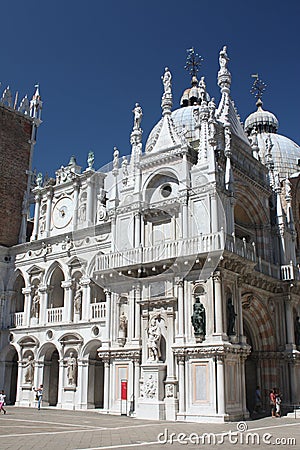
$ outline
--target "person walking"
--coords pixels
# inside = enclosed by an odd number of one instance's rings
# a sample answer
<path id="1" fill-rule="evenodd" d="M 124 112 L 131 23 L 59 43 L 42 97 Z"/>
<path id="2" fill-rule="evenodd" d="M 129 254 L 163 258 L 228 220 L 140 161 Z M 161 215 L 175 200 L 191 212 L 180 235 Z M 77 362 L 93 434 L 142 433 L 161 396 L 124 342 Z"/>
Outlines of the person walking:
<path id="1" fill-rule="evenodd" d="M 260 386 L 256 386 L 255 395 L 255 401 L 254 412 L 257 413 L 261 412 L 262 406 L 262 402 L 261 395 Z"/>
<path id="2" fill-rule="evenodd" d="M 6 405 L 6 396 L 4 390 L 1 390 L 0 395 L 0 414 L 2 410 L 3 411 L 5 415 L 7 411 L 4 408 L 5 403 Z"/>
<path id="3" fill-rule="evenodd" d="M 281 407 L 282 395 L 279 391 L 276 395 L 276 401 L 275 399 L 276 407 L 276 417 L 281 417 Z"/>
<path id="4" fill-rule="evenodd" d="M 41 408 L 42 401 L 43 395 L 43 385 L 41 384 L 39 388 L 33 390 L 36 392 L 36 399 L 38 402 L 38 410 L 42 409 Z"/>
<path id="5" fill-rule="evenodd" d="M 276 392 L 275 388 L 271 390 L 269 396 L 271 409 L 271 413 L 272 417 L 276 417 Z"/>

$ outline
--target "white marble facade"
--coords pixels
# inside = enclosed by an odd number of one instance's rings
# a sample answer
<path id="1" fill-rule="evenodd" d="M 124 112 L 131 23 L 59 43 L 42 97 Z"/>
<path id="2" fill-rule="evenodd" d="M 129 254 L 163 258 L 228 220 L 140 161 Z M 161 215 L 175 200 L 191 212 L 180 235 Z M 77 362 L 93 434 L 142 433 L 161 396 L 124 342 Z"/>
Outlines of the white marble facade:
<path id="1" fill-rule="evenodd" d="M 300 313 L 296 230 L 293 222 L 291 193 L 283 183 L 284 175 L 272 160 L 271 149 L 268 158 L 252 136 L 269 132 L 269 115 L 255 128 L 255 117 L 244 130 L 230 95 L 231 75 L 228 68 L 227 48 L 221 49 L 218 79 L 221 95 L 218 106 L 208 94 L 204 78 L 192 80 L 192 87 L 184 91 L 181 108 L 172 111 L 172 75 L 167 67 L 163 76 L 162 117 L 150 134 L 143 149 L 141 123 L 143 112 L 139 104 L 134 107 L 130 157 L 121 157 L 118 150 L 114 149 L 112 163 L 101 170 L 94 170 L 94 154 L 89 154 L 87 169 L 82 171 L 73 156 L 68 165 L 57 170 L 55 178 L 43 183 L 40 177 L 34 190 L 35 210 L 31 240 L 9 249 L 1 249 L 1 311 L 2 323 L 0 364 L 0 385 L 6 390 L 9 401 L 22 406 L 33 406 L 35 401 L 33 387 L 44 384 L 44 405 L 73 409 L 97 408 L 104 413 L 120 413 L 122 407 L 135 417 L 173 420 L 220 421 L 246 418 L 253 407 L 255 385 L 260 385 L 266 403 L 268 390 L 275 385 L 284 392 L 286 404 L 299 401 L 300 358 L 296 318 Z M 128 402 L 121 406 L 121 382 L 124 378 L 128 383 Z M 198 314 L 200 304 L 205 316 L 205 327 Z"/>

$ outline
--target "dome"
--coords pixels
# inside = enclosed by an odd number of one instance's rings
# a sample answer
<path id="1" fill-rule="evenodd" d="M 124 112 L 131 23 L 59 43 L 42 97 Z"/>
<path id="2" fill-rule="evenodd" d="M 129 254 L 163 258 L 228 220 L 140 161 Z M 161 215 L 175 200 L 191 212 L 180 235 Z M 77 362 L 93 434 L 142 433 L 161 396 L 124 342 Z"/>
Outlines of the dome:
<path id="1" fill-rule="evenodd" d="M 173 122 L 175 130 L 179 136 L 184 129 L 186 130 L 185 135 L 189 142 L 196 140 L 195 125 L 195 121 L 193 115 L 194 110 L 199 108 L 196 106 L 188 106 L 175 110 L 171 114 L 171 118 Z M 161 129 L 162 125 L 163 117 L 154 127 L 150 133 L 146 143 L 145 150 L 147 152 L 151 151 L 157 139 L 157 137 Z"/>
<path id="2" fill-rule="evenodd" d="M 251 131 L 255 126 L 258 132 L 270 132 L 272 133 L 277 131 L 279 126 L 278 120 L 274 114 L 268 111 L 263 110 L 261 101 L 258 101 L 257 104 L 258 108 L 257 111 L 251 114 L 246 118 L 244 128 L 247 134 L 250 134 Z"/>
<path id="3" fill-rule="evenodd" d="M 284 136 L 278 134 L 272 133 L 271 134 L 265 133 L 259 133 L 257 136 L 258 141 L 258 145 L 260 149 L 260 155 L 262 155 L 262 162 L 265 162 L 264 157 L 266 153 L 266 140 L 268 136 L 269 136 L 273 145 L 271 151 L 274 164 L 274 170 L 278 172 L 281 179 L 288 177 L 295 172 L 299 172 L 300 152 L 300 146 L 290 139 Z"/>

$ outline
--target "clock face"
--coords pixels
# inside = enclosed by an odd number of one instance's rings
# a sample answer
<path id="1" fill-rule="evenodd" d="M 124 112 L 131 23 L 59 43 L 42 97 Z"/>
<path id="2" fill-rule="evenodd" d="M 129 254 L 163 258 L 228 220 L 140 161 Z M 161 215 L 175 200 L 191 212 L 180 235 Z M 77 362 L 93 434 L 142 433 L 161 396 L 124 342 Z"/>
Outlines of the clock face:
<path id="1" fill-rule="evenodd" d="M 63 228 L 67 226 L 70 222 L 72 220 L 73 214 L 73 202 L 71 198 L 67 197 L 63 197 L 57 201 L 53 208 L 53 225 L 57 228 Z"/>

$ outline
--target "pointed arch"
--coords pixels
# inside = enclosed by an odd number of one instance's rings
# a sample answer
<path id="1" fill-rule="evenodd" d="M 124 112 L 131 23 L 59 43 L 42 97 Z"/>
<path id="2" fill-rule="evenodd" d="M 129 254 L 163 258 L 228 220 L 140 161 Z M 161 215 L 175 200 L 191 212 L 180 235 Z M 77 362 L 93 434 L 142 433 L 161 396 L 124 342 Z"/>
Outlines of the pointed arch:
<path id="1" fill-rule="evenodd" d="M 63 277 L 65 281 L 68 277 L 68 271 L 66 265 L 56 260 L 47 268 L 47 269 L 45 273 L 44 280 L 45 284 L 48 285 L 49 285 L 54 272 L 57 268 L 59 268 L 63 274 Z"/>

